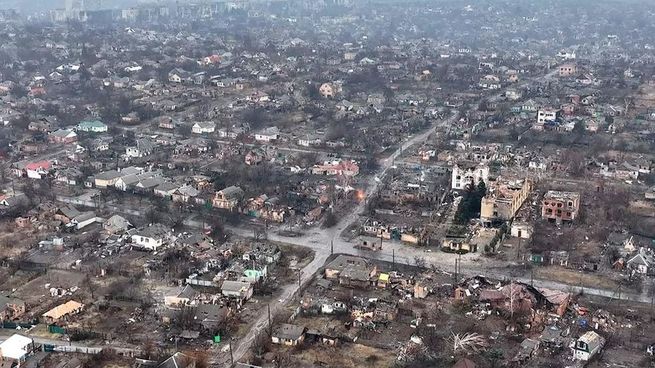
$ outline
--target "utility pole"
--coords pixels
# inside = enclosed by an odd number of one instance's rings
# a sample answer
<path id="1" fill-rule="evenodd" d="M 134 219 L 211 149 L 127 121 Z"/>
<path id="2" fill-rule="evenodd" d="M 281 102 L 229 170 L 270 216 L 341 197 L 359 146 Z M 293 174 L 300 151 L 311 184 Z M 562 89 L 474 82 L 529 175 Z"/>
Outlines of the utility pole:
<path id="1" fill-rule="evenodd" d="M 234 366 L 234 359 L 232 346 L 232 342 L 230 339 L 229 343 L 230 353 L 231 366 Z"/>
<path id="2" fill-rule="evenodd" d="M 518 260 L 520 256 L 521 240 L 522 239 L 519 235 L 518 241 L 517 252 L 517 260 Z"/>
<path id="3" fill-rule="evenodd" d="M 510 308 L 511 318 L 513 322 L 513 317 L 514 311 L 513 307 L 514 301 L 514 294 L 513 281 L 512 281 L 509 286 L 510 286 Z"/>
<path id="4" fill-rule="evenodd" d="M 619 304 L 621 300 L 621 285 L 619 285 L 618 290 L 618 299 L 617 297 Z"/>
<path id="5" fill-rule="evenodd" d="M 330 254 L 332 255 L 334 252 L 334 241 L 332 238 L 331 243 L 331 247 Z"/>
<path id="6" fill-rule="evenodd" d="M 461 253 L 459 253 L 458 255 L 458 259 L 457 270 L 459 276 L 461 273 Z"/>
<path id="7" fill-rule="evenodd" d="M 582 280 L 582 275 L 580 275 L 579 281 L 580 291 L 583 295 L 584 293 L 584 288 Z"/>
<path id="8" fill-rule="evenodd" d="M 394 271 L 395 269 L 395 249 L 392 249 L 392 267 Z"/>
<path id="9" fill-rule="evenodd" d="M 272 326 L 271 317 L 270 304 L 271 303 L 267 304 L 268 314 L 268 324 L 269 334 L 272 334 Z"/>

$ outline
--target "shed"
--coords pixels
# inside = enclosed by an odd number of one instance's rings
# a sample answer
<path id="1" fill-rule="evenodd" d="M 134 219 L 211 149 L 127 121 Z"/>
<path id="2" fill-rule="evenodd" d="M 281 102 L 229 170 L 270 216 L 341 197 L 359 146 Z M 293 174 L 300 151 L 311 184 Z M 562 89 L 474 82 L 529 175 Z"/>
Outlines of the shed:
<path id="1" fill-rule="evenodd" d="M 573 353 L 574 359 L 579 360 L 588 361 L 594 356 L 601 350 L 605 343 L 605 339 L 597 333 L 593 331 L 588 331 L 577 340 L 573 348 Z"/>
<path id="2" fill-rule="evenodd" d="M 221 290 L 223 295 L 228 297 L 232 297 L 240 299 L 241 301 L 245 301 L 251 298 L 253 293 L 253 288 L 251 284 L 247 282 L 235 281 L 227 280 L 222 283 Z"/>
<path id="3" fill-rule="evenodd" d="M 84 308 L 84 304 L 71 300 L 52 309 L 42 315 L 43 318 L 49 323 L 55 322 L 66 316 L 78 313 Z"/>
<path id="4" fill-rule="evenodd" d="M 291 346 L 295 346 L 299 344 L 304 340 L 305 332 L 305 327 L 291 324 L 282 324 L 275 329 L 271 337 L 272 339 L 272 343 L 286 345 Z"/>
<path id="5" fill-rule="evenodd" d="M 28 355 L 33 351 L 33 343 L 32 339 L 18 334 L 14 334 L 6 340 L 0 344 L 0 356 L 5 359 L 9 359 L 21 362 L 25 360 Z"/>

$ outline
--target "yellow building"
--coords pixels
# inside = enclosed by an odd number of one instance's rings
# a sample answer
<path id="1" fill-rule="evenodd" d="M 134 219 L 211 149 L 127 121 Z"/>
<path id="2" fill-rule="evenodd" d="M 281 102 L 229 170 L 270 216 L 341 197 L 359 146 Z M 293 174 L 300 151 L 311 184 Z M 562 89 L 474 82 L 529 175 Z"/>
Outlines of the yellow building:
<path id="1" fill-rule="evenodd" d="M 525 200 L 527 199 L 532 189 L 532 182 L 528 179 L 510 181 L 506 181 L 499 178 L 496 181 L 491 183 L 486 196 L 482 199 L 481 206 L 481 213 L 480 218 L 483 223 L 488 224 L 494 221 L 507 221 L 513 219 Z"/>

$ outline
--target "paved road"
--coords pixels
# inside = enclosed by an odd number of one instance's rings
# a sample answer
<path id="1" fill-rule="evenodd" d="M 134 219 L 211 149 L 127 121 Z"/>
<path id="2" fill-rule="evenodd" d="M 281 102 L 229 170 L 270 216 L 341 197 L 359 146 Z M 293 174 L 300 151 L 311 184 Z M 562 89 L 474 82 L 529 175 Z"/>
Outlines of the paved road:
<path id="1" fill-rule="evenodd" d="M 352 243 L 338 236 L 342 231 L 358 221 L 365 208 L 366 204 L 363 200 L 349 213 L 340 219 L 337 225 L 330 229 L 318 229 L 297 237 L 284 236 L 271 232 L 267 234 L 269 240 L 300 246 L 309 247 L 315 251 L 315 259 L 302 270 L 302 283 L 307 282 L 314 273 L 318 271 L 332 252 L 362 256 L 374 259 L 402 264 L 415 265 L 417 257 L 425 260 L 427 265 L 444 271 L 449 270 L 454 271 L 455 260 L 458 256 L 442 252 L 427 252 L 423 249 L 394 242 L 384 243 L 383 250 L 377 252 L 355 249 Z M 583 291 L 587 294 L 646 303 L 650 303 L 650 298 L 645 295 L 618 293 L 614 290 L 608 290 L 593 288 L 586 288 L 548 280 L 531 279 L 523 276 L 512 276 L 505 262 L 499 262 L 483 258 L 478 254 L 467 254 L 460 257 L 459 275 L 463 277 L 483 274 L 487 277 L 495 279 L 511 279 L 519 282 L 530 283 L 537 287 L 567 291 Z M 396 159 L 411 146 L 425 142 L 439 127 L 448 127 L 459 118 L 458 112 L 447 119 L 437 122 L 428 130 L 411 138 L 405 142 L 388 158 L 382 162 L 378 171 L 369 178 L 366 192 L 369 197 L 374 196 L 382 179 L 393 166 Z M 238 344 L 234 352 L 235 361 L 239 361 L 251 347 L 257 334 L 267 326 L 267 315 L 263 314 L 255 323 L 253 328 Z M 286 287 L 280 300 L 276 302 L 272 309 L 282 308 L 299 288 L 294 284 Z M 229 228 L 233 233 L 245 237 L 251 237 L 253 233 L 251 229 L 237 228 Z M 558 71 L 554 70 L 539 79 L 548 82 L 556 77 Z M 514 85 L 513 88 L 522 88 L 532 81 L 526 80 Z M 501 91 L 493 96 L 500 97 L 505 91 Z"/>
<path id="2" fill-rule="evenodd" d="M 347 215 L 341 218 L 336 227 L 315 232 L 296 238 L 290 238 L 268 233 L 268 239 L 296 245 L 308 246 L 315 251 L 315 259 L 302 270 L 301 281 L 304 284 L 316 273 L 325 262 L 331 253 L 330 243 L 334 243 L 334 252 L 348 253 L 352 251 L 352 244 L 344 241 L 339 236 L 342 230 L 358 220 L 359 216 L 365 209 L 366 203 L 363 201 Z M 367 184 L 367 193 L 377 193 L 378 185 L 401 153 L 415 144 L 424 142 L 441 125 L 451 125 L 459 116 L 455 114 L 448 119 L 434 125 L 426 131 L 412 137 L 401 145 L 396 151 L 381 163 L 380 168 L 375 174 L 371 176 Z M 239 361 L 251 347 L 257 334 L 261 332 L 267 325 L 267 315 L 262 315 L 255 323 L 247 335 L 238 343 L 238 347 L 234 352 L 235 361 Z M 287 285 L 281 298 L 272 305 L 272 309 L 281 308 L 288 303 L 298 289 L 298 284 Z M 231 228 L 230 230 L 242 236 L 248 237 L 252 235 L 251 229 Z"/>
<path id="3" fill-rule="evenodd" d="M 350 253 L 353 249 L 352 244 L 341 239 L 339 235 L 343 229 L 358 221 L 360 215 L 365 209 L 366 204 L 363 200 L 347 215 L 341 218 L 337 225 L 330 229 L 323 229 L 295 238 L 290 238 L 274 234 L 267 234 L 270 240 L 297 245 L 307 246 L 315 251 L 315 256 L 312 262 L 303 268 L 301 272 L 301 283 L 305 284 L 324 264 L 331 253 L 330 243 L 334 243 L 334 253 Z M 457 113 L 446 120 L 438 122 L 426 131 L 410 138 L 399 147 L 395 152 L 382 162 L 377 172 L 371 176 L 367 183 L 367 193 L 377 193 L 379 183 L 393 165 L 394 161 L 406 150 L 413 145 L 424 142 L 440 126 L 452 124 L 458 117 Z M 235 361 L 240 361 L 251 348 L 257 335 L 265 329 L 268 323 L 268 315 L 264 312 L 255 322 L 247 335 L 236 344 L 232 345 L 236 347 L 233 353 Z M 285 287 L 281 296 L 271 304 L 272 313 L 282 308 L 289 303 L 298 289 L 297 283 Z M 251 229 L 235 228 L 230 228 L 231 231 L 245 237 L 250 237 L 254 234 Z"/>

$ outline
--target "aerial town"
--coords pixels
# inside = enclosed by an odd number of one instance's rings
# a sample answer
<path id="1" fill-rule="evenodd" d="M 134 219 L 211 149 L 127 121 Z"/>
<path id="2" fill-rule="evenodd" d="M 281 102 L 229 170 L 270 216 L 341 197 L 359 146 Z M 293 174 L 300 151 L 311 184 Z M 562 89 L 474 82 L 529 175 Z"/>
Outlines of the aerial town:
<path id="1" fill-rule="evenodd" d="M 0 11 L 0 368 L 314 368 L 498 368 L 502 367 L 581 368 L 655 367 L 655 2 L 646 0 L 364 0 L 204 0 L 176 1 L 154 0 L 1 0 Z"/>

